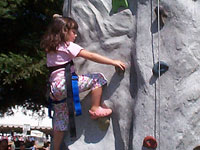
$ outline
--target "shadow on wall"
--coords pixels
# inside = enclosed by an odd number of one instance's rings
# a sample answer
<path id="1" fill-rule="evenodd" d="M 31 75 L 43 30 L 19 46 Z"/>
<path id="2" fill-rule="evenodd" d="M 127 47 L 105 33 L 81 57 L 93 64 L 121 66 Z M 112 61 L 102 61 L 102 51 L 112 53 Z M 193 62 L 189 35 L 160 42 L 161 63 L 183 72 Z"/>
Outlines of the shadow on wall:
<path id="1" fill-rule="evenodd" d="M 123 72 L 117 72 L 119 73 L 115 72 L 110 81 L 110 84 L 106 87 L 104 88 L 103 99 L 106 100 L 110 99 L 110 98 L 119 86 L 121 81 L 124 77 L 124 76 Z"/>
<path id="2" fill-rule="evenodd" d="M 106 133 L 105 131 L 101 131 L 98 127 L 98 123 L 97 120 L 92 120 L 89 115 L 88 111 L 90 108 L 91 103 L 90 94 L 88 94 L 84 99 L 81 105 L 82 105 L 82 115 L 77 117 L 76 118 L 76 127 L 77 135 L 76 139 L 71 139 L 69 136 L 69 132 L 66 132 L 66 137 L 67 137 L 65 142 L 68 146 L 73 144 L 83 136 L 84 140 L 84 142 L 89 144 L 90 143 L 97 143 L 102 140 Z"/>
<path id="3" fill-rule="evenodd" d="M 155 150 L 157 149 L 149 148 L 142 146 L 142 149 L 140 150 Z"/>
<path id="4" fill-rule="evenodd" d="M 135 106 L 138 100 L 138 93 L 139 89 L 141 89 L 145 88 L 145 82 L 143 76 L 142 76 L 140 68 L 137 62 L 137 55 L 136 48 L 135 44 L 133 44 L 131 54 L 131 60 L 130 77 L 130 89 L 129 89 L 131 96 L 133 99 L 134 100 L 133 105 L 133 117 L 132 115 L 133 120 L 132 120 L 130 132 L 129 137 L 129 150 L 132 150 L 133 148 L 133 142 L 132 144 L 133 138 L 133 130 L 135 122 L 134 117 L 135 119 Z M 135 43 L 135 40 L 133 40 L 133 43 Z"/>
<path id="5" fill-rule="evenodd" d="M 112 118 L 113 131 L 115 140 L 115 150 L 120 150 L 124 149 L 124 144 L 122 139 L 121 132 L 119 132 L 120 130 L 118 114 L 117 115 L 116 111 L 113 111 Z M 124 76 L 123 72 L 115 72 L 115 73 L 112 77 L 110 83 L 106 88 L 105 90 L 105 94 L 104 99 L 110 99 L 110 98 L 119 86 L 121 81 L 124 77 Z M 114 107 L 112 103 L 111 106 L 114 110 L 116 108 Z"/>
<path id="6" fill-rule="evenodd" d="M 151 32 L 154 34 L 158 32 L 158 18 L 156 18 L 153 22 L 151 26 Z M 163 28 L 164 24 L 165 23 L 160 22 L 160 30 Z"/>
<path id="7" fill-rule="evenodd" d="M 132 118 L 131 127 L 129 135 L 129 150 L 132 150 L 133 148 L 132 142 L 133 140 L 133 128 L 135 120 L 134 121 L 135 115 L 134 111 L 135 109 L 135 104 L 137 100 L 138 87 L 137 70 L 136 70 L 138 67 L 137 68 L 134 56 L 136 56 L 136 49 L 133 45 L 131 56 L 131 61 L 130 76 L 130 89 L 129 89 L 131 96 L 132 97 L 134 101 L 133 108 L 133 114 Z"/>

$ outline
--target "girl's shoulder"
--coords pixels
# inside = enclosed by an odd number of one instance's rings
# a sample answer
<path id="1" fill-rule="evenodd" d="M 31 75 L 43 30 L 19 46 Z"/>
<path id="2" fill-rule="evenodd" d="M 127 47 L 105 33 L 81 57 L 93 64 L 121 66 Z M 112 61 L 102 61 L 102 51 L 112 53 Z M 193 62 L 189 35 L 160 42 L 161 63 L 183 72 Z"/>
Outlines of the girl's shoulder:
<path id="1" fill-rule="evenodd" d="M 77 46 L 81 47 L 81 46 L 73 42 L 66 42 L 65 46 L 66 45 L 68 47 L 72 47 Z"/>
<path id="2" fill-rule="evenodd" d="M 67 48 L 70 50 L 80 50 L 84 48 L 79 45 L 75 43 L 71 42 L 70 41 L 67 45 Z"/>
<path id="3" fill-rule="evenodd" d="M 79 45 L 75 43 L 71 42 L 69 42 L 69 44 L 67 48 L 67 51 L 75 57 L 77 56 L 79 52 L 84 48 Z"/>
<path id="4" fill-rule="evenodd" d="M 73 55 L 73 57 L 77 56 L 77 54 L 84 48 L 79 45 L 75 43 L 71 42 L 67 42 L 65 43 L 58 44 L 60 45 L 57 47 L 56 53 L 54 53 L 54 55 L 59 54 L 61 53 L 59 52 L 63 53 L 63 52 L 68 54 Z"/>
<path id="5" fill-rule="evenodd" d="M 75 47 L 80 46 L 78 44 L 71 42 L 67 42 L 59 44 L 59 46 L 57 48 L 58 51 L 61 51 L 69 49 Z"/>
<path id="6" fill-rule="evenodd" d="M 69 45 L 69 43 L 62 43 L 58 45 L 56 49 L 58 51 L 67 51 L 67 49 Z"/>

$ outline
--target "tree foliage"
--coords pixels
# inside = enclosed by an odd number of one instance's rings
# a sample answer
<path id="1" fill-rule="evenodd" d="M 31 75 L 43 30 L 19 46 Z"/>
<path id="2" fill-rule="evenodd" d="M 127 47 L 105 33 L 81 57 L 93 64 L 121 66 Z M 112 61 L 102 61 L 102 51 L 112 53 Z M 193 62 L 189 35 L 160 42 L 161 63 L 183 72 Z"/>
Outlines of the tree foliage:
<path id="1" fill-rule="evenodd" d="M 63 0 L 1 0 L 0 3 L 0 114 L 2 117 L 5 113 L 12 114 L 11 108 L 17 105 L 21 105 L 36 112 L 42 107 L 46 106 L 46 87 L 48 72 L 46 66 L 45 53 L 40 49 L 39 45 L 41 37 L 43 34 L 54 13 L 58 13 L 62 14 L 62 6 L 64 2 Z"/>

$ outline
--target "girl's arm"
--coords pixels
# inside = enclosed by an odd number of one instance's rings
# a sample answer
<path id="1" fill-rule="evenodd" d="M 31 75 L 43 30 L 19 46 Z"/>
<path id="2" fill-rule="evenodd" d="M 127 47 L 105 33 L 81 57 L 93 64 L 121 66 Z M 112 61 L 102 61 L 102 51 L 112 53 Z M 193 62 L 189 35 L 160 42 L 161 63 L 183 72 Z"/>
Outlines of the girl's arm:
<path id="1" fill-rule="evenodd" d="M 96 53 L 90 52 L 84 49 L 82 50 L 81 50 L 77 56 L 78 57 L 82 57 L 89 60 L 99 63 L 103 64 L 112 65 L 118 67 L 122 70 L 124 71 L 126 66 L 125 65 L 124 63 L 119 60 L 114 60 L 104 56 L 100 55 Z"/>

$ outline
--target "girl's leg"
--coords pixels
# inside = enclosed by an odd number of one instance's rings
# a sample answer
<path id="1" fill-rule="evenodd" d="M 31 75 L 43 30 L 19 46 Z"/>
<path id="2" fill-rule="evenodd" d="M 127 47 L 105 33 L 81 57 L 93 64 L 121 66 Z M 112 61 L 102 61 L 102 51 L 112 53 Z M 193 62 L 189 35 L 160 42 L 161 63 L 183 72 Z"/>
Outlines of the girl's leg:
<path id="1" fill-rule="evenodd" d="M 67 131 L 68 127 L 69 120 L 67 119 L 69 118 L 68 115 L 67 103 L 65 102 L 57 104 L 55 104 L 53 105 L 54 110 L 53 123 L 53 144 L 54 150 L 60 150 L 62 143 L 65 131 Z"/>
<path id="2" fill-rule="evenodd" d="M 54 134 L 53 139 L 53 144 L 54 150 L 60 150 L 60 146 L 62 142 L 64 134 L 64 132 L 62 131 L 55 131 L 54 129 L 53 136 Z"/>
<path id="3" fill-rule="evenodd" d="M 92 102 L 91 109 L 89 111 L 90 114 L 93 119 L 96 119 L 100 117 L 104 117 L 110 115 L 112 112 L 113 111 L 109 108 L 104 108 L 100 106 L 101 102 L 102 92 L 102 86 L 106 84 L 107 82 L 103 75 L 104 74 L 98 73 L 94 74 L 90 74 L 79 76 L 79 92 L 83 92 L 83 91 L 91 89 L 91 104 Z"/>
<path id="4" fill-rule="evenodd" d="M 92 102 L 91 106 L 92 104 L 91 109 L 92 111 L 96 111 L 100 105 L 101 101 L 102 93 L 102 87 L 98 87 L 100 88 L 97 88 L 91 91 L 91 104 Z"/>
<path id="5" fill-rule="evenodd" d="M 104 108 L 100 106 L 102 94 L 102 87 L 98 87 L 100 88 L 93 89 L 91 93 L 91 97 L 92 105 L 90 110 L 89 111 L 90 114 L 92 119 L 97 119 L 97 118 L 109 116 L 112 112 L 112 110 L 111 109 L 106 107 L 106 109 L 104 106 Z"/>

